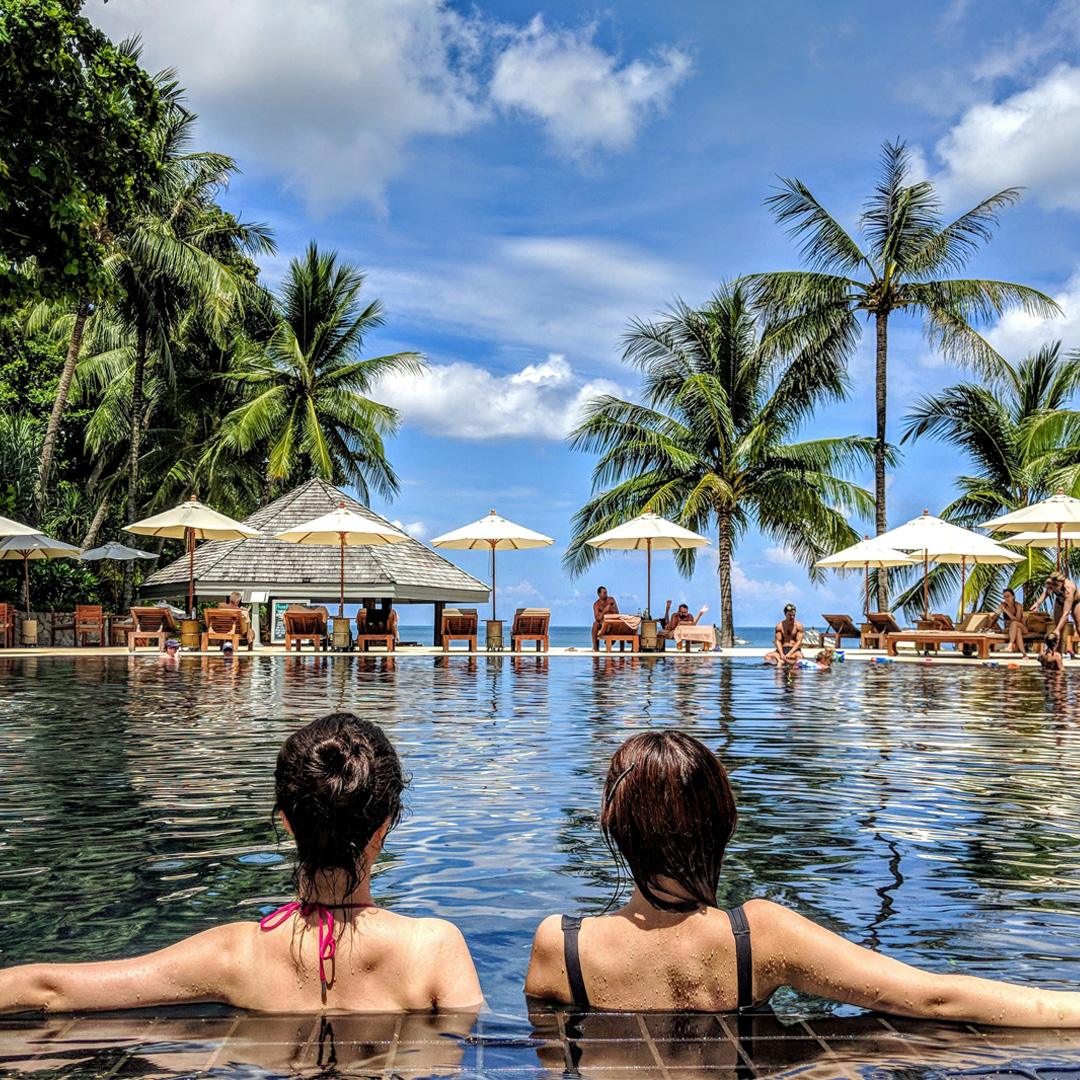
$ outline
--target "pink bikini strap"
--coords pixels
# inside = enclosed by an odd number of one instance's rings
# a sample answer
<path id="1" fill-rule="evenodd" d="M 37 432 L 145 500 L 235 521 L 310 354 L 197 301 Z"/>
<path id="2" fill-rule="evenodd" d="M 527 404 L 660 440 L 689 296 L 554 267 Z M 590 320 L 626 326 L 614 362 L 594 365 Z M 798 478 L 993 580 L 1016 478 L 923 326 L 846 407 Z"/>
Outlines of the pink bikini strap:
<path id="1" fill-rule="evenodd" d="M 279 908 L 262 919 L 259 924 L 261 930 L 266 931 L 275 929 L 283 924 L 288 918 L 297 913 L 306 918 L 316 911 L 318 915 L 318 942 L 319 970 L 322 994 L 325 1000 L 327 985 L 325 970 L 325 963 L 335 957 L 336 943 L 334 936 L 334 919 L 330 909 L 319 903 L 306 904 L 298 901 L 293 901 Z M 376 906 L 368 904 L 345 904 L 342 908 L 367 908 Z"/>

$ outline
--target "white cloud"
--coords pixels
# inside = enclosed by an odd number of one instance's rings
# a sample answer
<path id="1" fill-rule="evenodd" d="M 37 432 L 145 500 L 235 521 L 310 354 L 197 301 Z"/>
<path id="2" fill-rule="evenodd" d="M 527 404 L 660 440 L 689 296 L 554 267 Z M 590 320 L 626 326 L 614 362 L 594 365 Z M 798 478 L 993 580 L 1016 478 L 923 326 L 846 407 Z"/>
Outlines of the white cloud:
<path id="1" fill-rule="evenodd" d="M 430 434 L 467 440 L 490 441 L 520 438 L 527 439 L 560 440 L 578 423 L 581 406 L 593 395 L 620 392 L 618 385 L 606 380 L 585 380 L 576 375 L 563 356 L 552 353 L 545 362 L 529 365 L 515 373 L 499 377 L 476 365 L 462 362 L 431 366 L 421 378 L 398 376 L 380 382 L 376 392 L 379 399 L 401 410 L 405 425 L 413 425 Z"/>
<path id="2" fill-rule="evenodd" d="M 664 300 L 687 288 L 709 288 L 704 279 L 694 283 L 687 271 L 631 245 L 581 236 L 543 237 L 502 237 L 477 244 L 466 259 L 455 262 L 426 259 L 417 262 L 423 268 L 407 271 L 371 266 L 368 284 L 384 301 L 396 324 L 402 319 L 511 345 L 523 345 L 534 351 L 557 351 L 596 361 L 614 359 L 620 336 L 632 315 L 650 316 Z"/>
<path id="3" fill-rule="evenodd" d="M 524 580 L 516 584 L 507 586 L 497 586 L 496 590 L 497 596 L 515 600 L 527 600 L 540 598 L 541 594 L 529 581 Z"/>
<path id="4" fill-rule="evenodd" d="M 639 130 L 652 113 L 666 106 L 675 87 L 689 76 L 691 65 L 688 54 L 672 47 L 660 49 L 654 63 L 636 59 L 619 67 L 617 58 L 594 44 L 595 24 L 576 32 L 549 30 L 538 14 L 526 28 L 513 34 L 510 43 L 496 60 L 491 86 L 491 99 L 504 109 L 517 110 L 540 121 L 549 137 L 561 151 L 576 157 L 593 150 L 624 151 L 632 145 Z"/>
<path id="5" fill-rule="evenodd" d="M 774 546 L 762 549 L 761 553 L 767 562 L 774 565 L 794 565 L 795 561 L 792 555 L 786 548 Z"/>
<path id="6" fill-rule="evenodd" d="M 748 577 L 737 560 L 732 560 L 731 574 L 733 598 L 737 605 L 741 606 L 749 601 L 764 602 L 796 602 L 802 595 L 802 589 L 791 580 L 781 582 L 769 580 L 759 580 Z"/>
<path id="7" fill-rule="evenodd" d="M 654 64 L 635 59 L 623 65 L 593 42 L 591 30 L 576 33 L 546 28 L 538 18 L 524 29 L 501 25 L 475 11 L 460 15 L 447 0 L 187 0 L 118 0 L 108 6 L 95 6 L 93 18 L 114 40 L 140 34 L 144 41 L 143 64 L 154 69 L 176 67 L 202 123 L 201 142 L 232 153 L 248 171 L 263 169 L 299 191 L 316 210 L 331 210 L 361 199 L 385 211 L 387 183 L 410 168 L 413 145 L 422 138 L 459 136 L 495 119 L 499 107 L 541 122 L 560 148 L 625 150 L 648 117 L 665 104 L 690 67 L 683 52 L 663 48 Z"/>
<path id="8" fill-rule="evenodd" d="M 423 521 L 415 521 L 407 524 L 395 519 L 391 523 L 394 527 L 415 539 L 422 540 L 426 539 L 430 533 L 429 527 Z"/>
<path id="9" fill-rule="evenodd" d="M 1007 311 L 985 335 L 990 344 L 1008 361 L 1015 362 L 1045 344 L 1061 340 L 1065 349 L 1080 347 L 1080 268 L 1078 268 L 1055 296 L 1063 311 L 1063 317 L 1045 319 L 1017 310 Z"/>
<path id="10" fill-rule="evenodd" d="M 1080 68 L 1061 63 L 1031 86 L 997 102 L 984 102 L 971 106 L 934 148 L 947 170 L 935 179 L 947 202 L 980 197 L 1009 186 L 1024 186 L 1046 208 L 1080 209 Z"/>

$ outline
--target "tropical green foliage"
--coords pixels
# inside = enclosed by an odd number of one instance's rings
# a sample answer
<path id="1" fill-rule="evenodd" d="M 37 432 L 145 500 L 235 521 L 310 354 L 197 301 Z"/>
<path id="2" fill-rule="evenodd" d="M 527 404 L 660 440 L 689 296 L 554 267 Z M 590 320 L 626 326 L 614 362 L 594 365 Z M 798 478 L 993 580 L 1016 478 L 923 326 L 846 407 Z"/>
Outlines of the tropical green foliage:
<path id="1" fill-rule="evenodd" d="M 972 471 L 956 480 L 961 495 L 944 509 L 943 517 L 970 529 L 987 520 L 1037 502 L 1063 488 L 1067 494 L 1080 495 L 1080 411 L 1069 407 L 1080 385 L 1080 353 L 1062 353 L 1060 342 L 1045 346 L 1016 364 L 1001 361 L 992 380 L 963 382 L 917 401 L 905 419 L 904 440 L 930 436 L 961 452 Z M 996 606 L 1002 587 L 1023 588 L 1042 580 L 1051 568 L 1052 551 L 1034 549 L 1026 561 L 1007 567 L 979 566 L 971 572 L 965 591 L 965 603 Z M 939 567 L 930 575 L 931 599 L 942 599 L 959 583 L 957 567 Z M 921 606 L 921 585 L 900 599 L 913 611 Z"/>
<path id="2" fill-rule="evenodd" d="M 159 176 L 149 134 L 160 114 L 154 83 L 130 53 L 115 46 L 81 14 L 82 0 L 0 0 L 0 301 L 32 295 L 102 298 L 115 284 L 103 267 L 109 236 L 125 228 Z M 33 262 L 34 273 L 24 272 Z"/>
<path id="3" fill-rule="evenodd" d="M 990 196 L 949 224 L 945 222 L 934 186 L 929 181 L 910 182 L 910 160 L 902 141 L 883 145 L 880 179 L 860 218 L 861 243 L 851 236 L 799 179 L 781 178 L 781 191 L 765 200 L 779 223 L 788 227 L 810 269 L 756 274 L 746 280 L 753 297 L 769 321 L 786 321 L 794 338 L 840 328 L 849 344 L 858 340 L 862 318 L 874 318 L 876 335 L 876 410 L 875 487 L 877 533 L 886 531 L 886 444 L 888 321 L 894 311 L 920 316 L 927 339 L 949 359 L 992 372 L 1002 360 L 978 330 L 984 322 L 1015 306 L 1043 318 L 1060 312 L 1054 300 L 1039 291 L 1009 282 L 955 277 L 993 234 L 1001 210 L 1019 201 L 1020 189 L 1008 188 Z M 878 575 L 880 610 L 888 610 L 887 573 Z"/>
<path id="4" fill-rule="evenodd" d="M 634 322 L 624 338 L 624 360 L 642 372 L 641 404 L 606 395 L 590 401 L 584 421 L 569 436 L 572 447 L 600 454 L 593 473 L 594 497 L 575 515 L 573 537 L 563 563 L 574 575 L 583 571 L 600 553 L 585 541 L 651 507 L 686 527 L 718 538 L 722 646 L 733 645 L 732 558 L 740 537 L 751 524 L 783 546 L 818 579 L 813 562 L 859 538 L 837 506 L 868 516 L 874 507 L 868 492 L 845 477 L 872 460 L 873 439 L 855 436 L 793 441 L 818 404 L 843 398 L 848 384 L 837 355 L 847 346 L 842 331 L 796 338 L 788 327 L 758 326 L 741 288 L 721 288 L 700 311 L 677 301 L 659 322 Z M 676 552 L 679 570 L 689 576 L 695 565 L 694 549 Z"/>
<path id="5" fill-rule="evenodd" d="M 367 397 L 377 380 L 393 373 L 417 373 L 424 367 L 421 354 L 410 352 L 360 359 L 366 333 L 385 322 L 380 302 L 361 300 L 364 273 L 311 244 L 302 258 L 292 260 L 278 298 L 278 319 L 266 343 L 238 359 L 232 374 L 247 399 L 226 418 L 221 447 L 246 454 L 256 447 L 265 447 L 267 494 L 276 482 L 293 483 L 311 476 L 353 484 L 365 501 L 372 486 L 385 496 L 397 492 L 398 480 L 385 455 L 384 437 L 397 429 L 400 419 L 396 411 Z"/>

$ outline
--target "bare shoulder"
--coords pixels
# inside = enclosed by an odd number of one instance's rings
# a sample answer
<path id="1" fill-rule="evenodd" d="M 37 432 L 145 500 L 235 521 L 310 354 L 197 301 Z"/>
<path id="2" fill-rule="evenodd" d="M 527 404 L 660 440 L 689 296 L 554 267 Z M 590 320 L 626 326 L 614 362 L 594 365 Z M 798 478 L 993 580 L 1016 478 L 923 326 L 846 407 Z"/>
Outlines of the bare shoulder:
<path id="1" fill-rule="evenodd" d="M 410 920 L 414 925 L 415 934 L 427 944 L 442 947 L 464 946 L 464 938 L 459 928 L 453 923 L 444 919 L 433 917 L 424 917 Z"/>
<path id="2" fill-rule="evenodd" d="M 804 632 L 805 629 L 804 624 L 796 620 L 794 624 L 794 629 L 800 632 Z"/>
<path id="3" fill-rule="evenodd" d="M 534 953 L 545 956 L 552 954 L 557 951 L 561 952 L 563 939 L 561 924 L 561 916 L 556 914 L 546 917 L 539 925 L 535 931 L 533 945 Z"/>

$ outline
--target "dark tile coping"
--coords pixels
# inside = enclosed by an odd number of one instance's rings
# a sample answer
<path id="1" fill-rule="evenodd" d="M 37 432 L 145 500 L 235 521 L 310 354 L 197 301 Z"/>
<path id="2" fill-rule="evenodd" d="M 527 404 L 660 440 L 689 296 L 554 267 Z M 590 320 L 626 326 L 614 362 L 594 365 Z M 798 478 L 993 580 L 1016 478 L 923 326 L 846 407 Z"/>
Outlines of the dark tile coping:
<path id="1" fill-rule="evenodd" d="M 577 1013 L 567 1010 L 537 1011 L 524 1018 L 468 1014 L 256 1015 L 217 1011 L 178 1010 L 168 1015 L 136 1013 L 0 1018 L 0 1078 L 40 1076 L 42 1080 L 164 1080 L 177 1077 L 252 1080 L 273 1077 L 380 1077 L 413 1080 L 433 1076 L 506 1078 L 565 1076 L 734 1080 L 798 1075 L 801 1080 L 932 1080 L 978 1069 L 982 1080 L 1080 1080 L 1080 1030 L 1021 1030 L 907 1020 L 870 1014 L 852 1017 L 781 1017 L 768 1010 L 744 1016 L 677 1013 Z"/>

